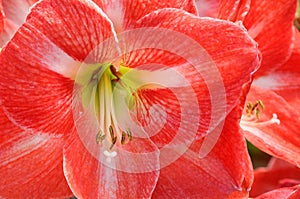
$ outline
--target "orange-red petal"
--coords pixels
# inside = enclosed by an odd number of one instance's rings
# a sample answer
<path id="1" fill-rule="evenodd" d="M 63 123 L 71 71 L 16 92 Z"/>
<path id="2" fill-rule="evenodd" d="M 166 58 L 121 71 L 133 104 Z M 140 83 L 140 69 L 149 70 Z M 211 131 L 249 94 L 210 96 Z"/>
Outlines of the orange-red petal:
<path id="1" fill-rule="evenodd" d="M 10 117 L 18 124 L 27 128 L 48 133 L 62 134 L 70 131 L 73 124 L 71 112 L 71 99 L 72 95 L 73 81 L 55 72 L 55 68 L 58 69 L 71 67 L 75 62 L 63 52 L 55 46 L 34 28 L 28 25 L 24 25 L 6 47 L 2 51 L 0 58 L 1 78 L 0 86 L 1 88 L 0 92 L 2 103 Z"/>
<path id="2" fill-rule="evenodd" d="M 18 1 L 6 0 L 2 2 L 1 3 L 1 8 L 2 6 L 1 13 L 3 18 L 1 23 L 3 23 L 2 31 L 0 31 L 0 45 L 1 47 L 8 42 L 15 33 L 20 26 L 25 22 L 25 19 L 29 11 L 30 6 L 31 6 L 37 1 L 35 0 L 24 0 Z"/>
<path id="3" fill-rule="evenodd" d="M 255 177 L 254 176 L 254 181 L 250 194 L 251 197 L 255 197 L 267 192 L 284 187 L 292 187 L 296 185 L 300 184 L 300 169 L 296 166 L 282 160 L 273 158 L 270 162 L 267 168 L 260 168 L 256 169 L 254 173 Z"/>
<path id="4" fill-rule="evenodd" d="M 196 0 L 195 3 L 196 3 L 197 11 L 198 16 L 203 17 L 215 17 L 215 19 L 218 15 L 219 4 L 219 0 Z"/>
<path id="5" fill-rule="evenodd" d="M 284 188 L 276 189 L 272 191 L 266 193 L 255 198 L 256 199 L 272 199 L 276 198 L 287 199 L 296 199 L 300 198 L 300 185 L 296 185 L 298 186 Z"/>
<path id="6" fill-rule="evenodd" d="M 113 1 L 102 3 L 103 9 L 113 22 L 118 33 L 122 31 L 122 30 L 131 28 L 135 24 L 137 20 L 150 13 L 156 10 L 164 8 L 176 8 L 184 10 L 191 13 L 196 14 L 196 8 L 193 0 L 188 0 L 184 1 L 180 0 L 170 0 L 166 1 L 154 0 L 150 1 L 146 0 L 113 0 Z"/>
<path id="7" fill-rule="evenodd" d="M 4 29 L 4 21 L 5 15 L 3 9 L 2 0 L 0 2 L 0 33 L 2 33 Z"/>
<path id="8" fill-rule="evenodd" d="M 239 21 L 243 21 L 249 10 L 251 6 L 251 0 L 229 0 L 231 1 L 220 0 L 219 5 L 219 9 L 218 18 L 232 21 L 234 22 Z"/>
<path id="9" fill-rule="evenodd" d="M 63 141 L 61 137 L 49 136 L 45 134 L 30 131 L 26 131 L 16 126 L 10 121 L 1 108 L 0 113 L 0 193 L 0 197 L 9 198 L 21 198 L 25 197 L 32 198 L 64 198 L 72 196 L 72 193 L 69 188 L 64 176 L 62 163 L 63 159 L 62 153 Z"/>
<path id="10" fill-rule="evenodd" d="M 177 161 L 167 167 L 162 169 L 160 175 L 158 183 L 153 195 L 154 198 L 167 198 L 174 197 L 174 195 L 179 198 L 191 197 L 192 198 L 240 198 L 247 197 L 253 180 L 251 162 L 248 156 L 246 145 L 243 135 L 239 132 L 238 117 L 238 113 L 235 109 L 227 118 L 221 135 L 212 151 L 206 156 L 201 158 L 199 155 L 199 151 L 204 140 L 197 140 L 186 153 Z"/>
<path id="11" fill-rule="evenodd" d="M 295 110 L 298 109 L 298 105 L 300 102 L 300 69 L 299 65 L 300 61 L 300 33 L 295 27 L 294 29 L 295 36 L 294 41 L 294 46 L 291 57 L 289 59 L 286 63 L 275 71 L 267 75 L 263 76 L 256 80 L 258 85 L 266 89 L 271 89 L 286 100 Z"/>
<path id="12" fill-rule="evenodd" d="M 75 0 L 65 0 L 67 1 L 59 0 L 47 0 L 38 3 L 31 11 L 27 18 L 26 25 L 35 27 L 40 32 L 49 39 L 52 43 L 56 45 L 73 58 L 82 62 L 91 53 L 94 48 L 106 39 L 113 36 L 112 24 L 99 6 L 90 0 L 77 1 Z"/>
<path id="13" fill-rule="evenodd" d="M 186 38 L 187 42 L 193 41 L 207 52 L 216 68 L 208 64 L 202 63 L 196 66 L 193 70 L 189 67 L 183 65 L 175 66 L 171 66 L 182 73 L 186 79 L 194 84 L 193 87 L 202 99 L 206 99 L 209 95 L 208 90 L 213 97 L 222 94 L 221 89 L 216 83 L 220 78 L 225 90 L 226 95 L 227 113 L 237 104 L 238 98 L 241 94 L 241 89 L 244 83 L 250 81 L 251 75 L 256 69 L 259 63 L 259 53 L 255 43 L 248 35 L 245 30 L 230 22 L 215 19 L 201 18 L 197 17 L 178 9 L 163 9 L 148 15 L 140 20 L 136 27 L 142 28 L 146 27 L 163 28 L 167 28 L 169 32 L 182 33 Z M 160 58 L 155 55 L 156 50 L 149 54 L 145 58 L 150 60 Z M 135 59 L 135 65 L 143 64 L 144 59 Z M 216 90 L 220 91 L 215 93 L 209 88 L 210 84 L 215 85 Z M 200 106 L 210 99 L 199 101 Z M 197 51 L 189 50 L 189 54 L 197 54 Z M 179 44 L 179 52 L 185 50 Z M 191 71 L 199 69 L 198 75 Z M 213 73 L 213 69 L 216 69 L 218 73 Z M 167 42 L 163 45 L 173 45 Z M 168 33 L 169 37 L 172 38 L 172 34 Z M 205 61 L 205 56 L 201 58 Z"/>
<path id="14" fill-rule="evenodd" d="M 84 199 L 93 198 L 150 198 L 151 195 L 156 184 L 159 173 L 159 153 L 155 152 L 157 148 L 149 140 L 133 138 L 131 142 L 125 145 L 119 146 L 116 145 L 111 151 L 117 152 L 115 157 L 109 157 L 104 154 L 109 152 L 108 148 L 103 149 L 101 145 L 96 144 L 96 136 L 92 136 L 93 132 L 87 132 L 84 138 L 82 134 L 78 134 L 74 131 L 66 141 L 64 147 L 64 172 L 72 190 L 76 197 Z M 144 159 L 147 157 L 153 157 L 153 159 Z M 153 155 L 147 156 L 147 153 L 151 154 L 151 151 Z M 141 156 L 145 156 L 145 158 L 140 158 Z"/>
<path id="15" fill-rule="evenodd" d="M 297 3 L 297 0 L 292 0 L 287 2 L 283 1 L 272 0 L 268 1 L 252 0 L 249 11 L 243 22 L 249 33 L 259 45 L 259 49 L 261 50 L 263 59 L 262 60 L 262 64 L 255 77 L 258 77 L 279 67 L 286 62 L 289 57 L 291 53 L 291 50 L 293 38 L 293 21 L 294 21 Z"/>

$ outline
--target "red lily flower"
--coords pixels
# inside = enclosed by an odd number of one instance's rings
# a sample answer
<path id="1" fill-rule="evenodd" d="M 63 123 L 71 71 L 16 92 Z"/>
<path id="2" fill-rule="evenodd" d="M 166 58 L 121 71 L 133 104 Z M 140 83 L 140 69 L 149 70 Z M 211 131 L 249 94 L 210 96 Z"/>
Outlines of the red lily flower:
<path id="1" fill-rule="evenodd" d="M 0 196 L 16 199 L 21 194 L 30 197 L 66 197 L 70 195 L 69 186 L 74 195 L 80 198 L 140 198 L 177 196 L 182 197 L 207 197 L 211 198 L 238 197 L 247 197 L 252 181 L 251 165 L 243 137 L 238 131 L 241 109 L 232 110 L 238 104 L 243 85 L 251 80 L 251 75 L 260 61 L 256 44 L 243 29 L 233 23 L 216 19 L 200 18 L 192 14 L 196 12 L 193 1 L 170 1 L 163 3 L 156 1 L 121 1 L 110 3 L 95 2 L 87 0 L 45 0 L 38 3 L 32 9 L 26 21 L 2 51 L 0 57 L 0 92 L 2 104 L 1 121 L 7 125 L 1 125 L 0 136 L 1 151 L 8 156 L 1 156 Z M 216 140 L 206 141 L 206 137 L 221 134 L 220 138 L 211 152 L 207 155 Z M 205 158 L 199 158 L 199 152 L 204 151 Z M 21 186 L 23 192 L 16 192 Z M 44 182 L 37 176 L 43 176 Z"/>
<path id="2" fill-rule="evenodd" d="M 247 121 L 242 122 L 242 128 L 246 130 L 245 133 L 247 139 L 260 149 L 278 158 L 283 159 L 299 166 L 300 164 L 300 149 L 299 145 L 300 137 L 299 128 L 300 130 L 299 120 L 300 116 L 297 104 L 300 100 L 298 93 L 299 93 L 300 72 L 297 66 L 300 60 L 300 56 L 299 52 L 300 46 L 300 33 L 295 30 L 296 37 L 295 38 L 295 46 L 290 60 L 282 67 L 264 76 L 257 78 L 254 82 L 246 100 L 252 102 L 258 99 L 262 100 L 266 107 L 261 116 L 261 121 L 267 121 L 269 122 L 247 123 Z"/>
<path id="3" fill-rule="evenodd" d="M 278 198 L 292 198 L 291 195 L 296 196 L 297 194 L 299 198 L 300 190 L 299 188 L 300 184 L 300 169 L 296 166 L 282 160 L 273 158 L 269 163 L 268 167 L 264 168 L 259 168 L 255 170 L 255 176 L 253 185 L 250 194 L 251 197 L 263 198 L 270 195 L 277 193 L 282 195 L 282 197 L 276 196 Z M 264 193 L 269 192 L 268 194 Z"/>

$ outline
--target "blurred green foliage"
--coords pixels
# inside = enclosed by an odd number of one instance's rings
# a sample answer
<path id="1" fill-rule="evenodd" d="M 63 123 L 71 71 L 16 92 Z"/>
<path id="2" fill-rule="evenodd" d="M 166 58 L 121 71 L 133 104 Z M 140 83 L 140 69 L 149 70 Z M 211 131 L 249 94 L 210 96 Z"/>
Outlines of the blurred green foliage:
<path id="1" fill-rule="evenodd" d="M 252 161 L 253 165 L 254 168 L 261 167 L 265 167 L 268 163 L 271 157 L 271 156 L 265 153 L 257 148 L 249 142 L 247 142 L 248 151 Z"/>

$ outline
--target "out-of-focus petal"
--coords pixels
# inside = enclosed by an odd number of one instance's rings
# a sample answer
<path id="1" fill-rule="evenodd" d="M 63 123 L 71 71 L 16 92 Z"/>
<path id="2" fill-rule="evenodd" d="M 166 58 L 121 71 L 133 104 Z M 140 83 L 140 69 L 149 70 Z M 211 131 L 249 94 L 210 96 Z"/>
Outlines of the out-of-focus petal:
<path id="1" fill-rule="evenodd" d="M 300 117 L 299 113 L 292 107 L 281 97 L 272 91 L 263 89 L 252 85 L 250 91 L 247 97 L 247 102 L 255 102 L 260 99 L 264 103 L 265 109 L 262 111 L 260 119 L 257 121 L 246 121 L 244 118 L 241 123 L 241 126 L 245 133 L 246 138 L 257 147 L 263 151 L 275 157 L 280 158 L 297 165 L 300 165 L 300 155 L 299 157 L 300 149 L 299 145 L 300 139 L 300 134 L 299 130 L 300 128 L 298 120 Z"/>
<path id="2" fill-rule="evenodd" d="M 219 5 L 219 9 L 218 18 L 226 20 L 229 20 L 234 22 L 239 21 L 243 21 L 248 12 L 250 8 L 251 0 L 232 0 L 228 1 L 224 0 L 220 0 Z"/>
<path id="3" fill-rule="evenodd" d="M 251 2 L 250 9 L 246 17 L 245 16 L 244 24 L 247 29 L 249 33 L 255 40 L 259 45 L 259 49 L 261 50 L 263 58 L 261 67 L 256 74 L 256 78 L 279 67 L 286 62 L 289 57 L 291 53 L 291 50 L 293 38 L 293 21 L 294 21 L 297 3 L 297 0 L 286 1 L 282 1 L 272 0 L 268 1 L 252 0 Z"/>
<path id="4" fill-rule="evenodd" d="M 63 157 L 62 155 L 63 141 L 61 137 L 49 136 L 45 134 L 23 130 L 13 124 L 4 113 L 1 107 L 0 114 L 0 193 L 0 197 L 11 198 L 64 198 L 72 196 L 72 194 L 65 179 L 63 172 Z"/>
<path id="5" fill-rule="evenodd" d="M 5 15 L 3 9 L 2 0 L 0 2 L 0 34 L 3 32 L 4 28 L 4 21 Z"/>
<path id="6" fill-rule="evenodd" d="M 1 10 L 3 17 L 3 31 L 0 31 L 0 46 L 2 46 L 8 42 L 15 33 L 20 26 L 25 22 L 26 17 L 29 12 L 30 8 L 36 1 L 37 0 L 24 0 L 16 1 L 10 0 L 6 0 L 2 2 L 3 8 L 2 12 Z"/>
<path id="7" fill-rule="evenodd" d="M 295 110 L 297 109 L 300 111 L 298 104 L 300 103 L 300 33 L 295 27 L 294 30 L 295 35 L 294 42 L 294 46 L 291 57 L 289 59 L 286 63 L 275 71 L 261 77 L 260 77 L 254 81 L 254 84 L 263 88 L 271 90 L 275 92 L 286 100 Z"/>
<path id="8" fill-rule="evenodd" d="M 203 17 L 214 17 L 216 18 L 218 14 L 219 4 L 219 0 L 197 0 L 195 1 L 198 13 L 198 16 Z"/>
<path id="9" fill-rule="evenodd" d="M 300 184 L 300 168 L 285 161 L 278 159 L 272 158 L 267 168 L 259 168 L 255 170 L 254 175 L 254 182 L 250 192 L 250 197 L 255 197 L 272 190 L 284 187 L 291 187 Z"/>
<path id="10" fill-rule="evenodd" d="M 288 71 L 300 73 L 300 69 L 299 65 L 300 61 L 300 32 L 294 26 L 294 44 L 292 53 L 289 59 L 284 65 L 277 69 L 277 71 L 284 71 L 282 72 Z"/>
<path id="11" fill-rule="evenodd" d="M 259 196 L 254 199 L 272 199 L 276 198 L 285 199 L 298 199 L 300 196 L 300 185 L 297 185 L 297 186 L 285 188 L 276 189 L 274 190 Z"/>
<path id="12" fill-rule="evenodd" d="M 15 24 L 18 28 L 19 27 L 25 22 L 26 17 L 30 10 L 30 7 L 38 0 L 22 0 L 18 1 L 8 0 L 4 0 L 3 2 L 3 6 L 5 14 L 6 20 L 8 20 Z"/>
<path id="13" fill-rule="evenodd" d="M 182 9 L 186 11 L 191 13 L 196 14 L 196 9 L 195 4 L 193 0 L 184 0 L 186 1 L 178 0 L 170 0 L 166 1 L 154 0 L 150 1 L 146 0 L 115 0 L 103 3 L 102 4 L 103 8 L 105 12 L 113 22 L 118 33 L 125 29 L 131 28 L 135 24 L 137 20 L 150 13 L 156 10 L 164 8 L 175 8 Z"/>

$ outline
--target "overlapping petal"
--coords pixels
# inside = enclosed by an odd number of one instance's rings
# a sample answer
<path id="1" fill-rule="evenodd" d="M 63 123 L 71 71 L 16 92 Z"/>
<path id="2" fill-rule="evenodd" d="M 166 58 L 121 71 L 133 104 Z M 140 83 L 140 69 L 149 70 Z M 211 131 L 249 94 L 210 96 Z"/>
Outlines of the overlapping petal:
<path id="1" fill-rule="evenodd" d="M 204 158 L 200 158 L 198 153 L 203 140 L 196 141 L 186 153 L 177 161 L 167 167 L 162 169 L 160 175 L 158 183 L 153 195 L 154 198 L 168 198 L 176 196 L 178 198 L 183 198 L 187 196 L 194 198 L 240 198 L 247 197 L 253 178 L 252 174 L 251 163 L 248 156 L 244 138 L 239 131 L 238 120 L 239 111 L 234 110 L 227 118 L 221 135 L 213 150 Z"/>
<path id="2" fill-rule="evenodd" d="M 197 8 L 198 16 L 203 17 L 214 17 L 216 18 L 218 14 L 219 4 L 219 0 L 196 0 L 195 3 Z"/>
<path id="3" fill-rule="evenodd" d="M 243 22 L 249 33 L 259 45 L 259 49 L 261 50 L 263 58 L 262 60 L 262 64 L 259 70 L 256 74 L 256 78 L 260 76 L 274 70 L 279 67 L 286 62 L 289 57 L 291 53 L 292 44 L 293 38 L 293 21 L 295 17 L 296 8 L 297 4 L 297 0 L 294 0 L 286 2 L 274 0 L 270 1 L 266 1 L 252 0 L 249 11 Z"/>
<path id="4" fill-rule="evenodd" d="M 20 27 L 25 21 L 26 17 L 29 12 L 30 7 L 36 2 L 38 1 L 36 0 L 26 0 L 16 1 L 10 0 L 6 0 L 2 2 L 5 13 L 6 20 L 8 20 L 15 24 L 17 26 L 15 27 Z"/>
<path id="5" fill-rule="evenodd" d="M 234 0 L 230 1 L 217 1 L 219 9 L 217 13 L 219 18 L 234 21 L 241 21 L 252 37 L 259 45 L 263 57 L 262 64 L 259 70 L 256 74 L 256 77 L 259 77 L 278 68 L 287 61 L 291 53 L 293 37 L 293 23 L 295 16 L 297 0 L 286 2 L 273 0 L 271 1 L 266 1 L 262 2 L 257 0 Z M 210 1 L 205 1 L 206 3 Z"/>
<path id="6" fill-rule="evenodd" d="M 2 33 L 4 29 L 4 21 L 5 15 L 3 9 L 2 0 L 0 2 L 0 33 Z"/>
<path id="7" fill-rule="evenodd" d="M 163 1 L 155 0 L 151 1 L 145 0 L 115 0 L 102 3 L 103 8 L 105 12 L 114 23 L 115 29 L 119 32 L 125 29 L 131 28 L 135 24 L 137 20 L 150 13 L 156 10 L 164 8 L 176 8 L 184 10 L 191 13 L 196 14 L 196 8 L 193 0 L 188 0 L 184 1 L 178 0 Z"/>
<path id="8" fill-rule="evenodd" d="M 72 194 L 65 179 L 63 172 L 62 159 L 62 153 L 63 141 L 60 137 L 50 136 L 40 133 L 30 131 L 26 131 L 13 124 L 4 113 L 1 107 L 0 114 L 0 149 L 1 147 L 0 162 L 0 197 L 11 198 L 23 198 L 21 197 L 36 198 L 42 196 L 46 198 L 53 198 L 70 197 Z"/>
<path id="9" fill-rule="evenodd" d="M 219 3 L 219 8 L 218 17 L 221 19 L 229 20 L 234 22 L 239 21 L 243 21 L 249 10 L 252 5 L 250 7 L 251 1 L 252 0 L 232 0 L 228 1 L 220 0 Z"/>
<path id="10" fill-rule="evenodd" d="M 265 89 L 269 89 L 275 92 L 282 97 L 296 110 L 300 101 L 300 69 L 299 65 L 300 61 L 300 33 L 295 27 L 294 30 L 295 35 L 294 42 L 294 47 L 291 56 L 287 62 L 282 66 L 275 71 L 270 73 L 267 75 L 260 77 L 254 81 L 254 84 L 261 87 Z"/>
<path id="11" fill-rule="evenodd" d="M 298 184 L 297 186 L 285 188 L 276 189 L 274 190 L 259 196 L 254 199 L 271 199 L 275 198 L 290 199 L 298 199 L 300 196 L 300 188 Z"/>
<path id="12" fill-rule="evenodd" d="M 158 184 L 153 197 L 169 197 L 175 194 L 178 198 L 188 196 L 196 197 L 203 196 L 212 197 L 217 196 L 224 197 L 232 194 L 232 197 L 247 195 L 247 191 L 243 190 L 249 188 L 251 183 L 251 172 L 248 174 L 250 164 L 242 137 L 240 134 L 240 142 L 236 145 L 231 144 L 230 147 L 242 147 L 236 151 L 240 151 L 239 157 L 243 156 L 243 165 L 246 161 L 247 169 L 236 171 L 240 163 L 234 165 L 230 160 L 219 158 L 226 156 L 217 153 L 222 153 L 226 144 L 221 141 L 215 146 L 216 154 L 212 155 L 212 159 L 207 157 L 202 160 L 199 159 L 200 142 L 195 143 L 196 148 L 191 149 L 184 154 L 184 156 L 169 166 L 161 169 L 161 177 L 162 181 Z M 250 64 L 254 72 L 258 59 L 258 53 L 254 43 L 249 38 L 245 40 L 239 40 L 239 44 L 226 40 L 227 36 L 217 30 L 219 28 L 224 29 L 228 28 L 240 35 L 247 36 L 243 30 L 231 23 L 217 20 L 201 19 L 175 9 L 163 9 L 147 16 L 139 21 L 140 27 L 153 27 L 166 28 L 183 33 L 201 44 L 210 55 L 218 68 L 223 78 L 226 92 L 231 93 L 226 96 L 228 104 L 232 105 L 239 102 L 232 99 L 232 95 L 239 96 L 241 92 L 242 85 L 249 80 L 246 76 L 244 80 L 234 82 L 238 79 L 233 76 L 228 79 L 228 67 L 234 65 L 229 63 L 235 59 L 235 53 L 240 52 L 245 56 L 250 58 L 248 64 L 242 63 L 238 66 L 236 71 L 250 75 L 252 71 L 244 72 L 249 69 Z M 218 158 L 223 162 L 218 165 L 228 169 L 228 176 L 222 176 L 221 179 L 227 182 L 227 186 L 221 182 L 211 189 L 221 186 L 223 188 L 219 192 L 208 190 L 207 186 L 202 190 L 199 185 L 209 178 L 214 182 L 214 176 L 216 177 L 219 170 L 212 166 Z M 198 77 L 188 75 L 188 71 L 193 71 L 190 68 L 180 65 L 183 69 L 185 77 L 192 82 L 197 95 L 201 93 L 208 93 L 203 80 L 197 79 Z M 127 59 L 136 65 L 142 64 L 144 60 L 135 60 Z M 228 52 L 223 54 L 215 48 L 228 48 Z M 205 95 L 200 95 L 202 100 L 199 104 L 205 104 Z M 202 31 L 208 31 L 213 35 L 199 34 Z M 153 56 L 147 56 L 157 60 L 162 57 L 157 57 L 153 52 Z M 234 92 L 234 85 L 238 86 L 240 91 Z M 244 51 L 240 49 L 249 47 L 253 50 Z M 215 40 L 221 39 L 223 43 L 214 43 Z M 206 169 L 211 171 L 216 173 L 210 175 Z M 147 59 L 146 55 L 141 53 L 143 56 L 139 56 Z M 170 67 L 177 68 L 170 63 Z M 224 134 L 231 133 L 226 130 Z M 236 135 L 231 138 L 238 139 Z M 236 122 L 238 117 L 234 117 Z M 179 59 L 170 59 L 174 61 Z M 208 110 L 203 108 L 199 110 Z M 229 59 L 225 59 L 228 55 Z M 209 80 L 205 82 L 209 84 Z M 209 169 L 214 168 L 214 171 Z M 176 27 L 173 23 L 176 23 Z"/>
<path id="13" fill-rule="evenodd" d="M 3 17 L 1 22 L 2 26 L 2 31 L 0 31 L 0 46 L 2 46 L 7 43 L 17 30 L 25 21 L 25 19 L 28 13 L 30 8 L 36 1 L 37 0 L 22 0 L 18 1 L 6 0 L 5 1 L 1 1 L 1 8 L 2 6 L 1 12 Z"/>
<path id="14" fill-rule="evenodd" d="M 230 22 L 213 19 L 205 19 L 197 17 L 176 9 L 162 9 L 145 17 L 139 21 L 138 27 L 152 27 L 167 28 L 170 30 L 182 33 L 190 39 L 197 42 L 208 54 L 216 66 L 225 88 L 226 96 L 227 112 L 230 112 L 233 107 L 238 103 L 238 98 L 241 94 L 241 89 L 244 83 L 250 81 L 251 73 L 255 71 L 259 63 L 259 53 L 255 43 L 247 34 L 243 29 Z M 185 77 L 194 84 L 193 88 L 198 92 L 208 93 L 205 87 L 212 83 L 210 77 L 216 78 L 216 76 L 209 75 L 207 66 L 203 63 L 199 66 L 200 70 L 200 75 L 189 75 L 190 68 L 185 66 L 179 65 L 178 69 L 173 66 L 183 74 L 186 74 Z M 218 93 L 212 93 L 210 94 L 218 96 Z M 155 52 L 153 52 L 151 56 L 155 56 Z M 202 101 L 198 101 L 201 107 Z M 239 58 L 243 56 L 243 61 Z M 138 59 L 140 63 L 144 61 Z M 206 97 L 205 93 L 202 97 Z M 201 59 L 204 60 L 202 56 Z"/>
<path id="15" fill-rule="evenodd" d="M 300 150 L 299 145 L 300 139 L 299 128 L 300 128 L 298 120 L 300 117 L 299 113 L 291 106 L 281 97 L 272 91 L 253 86 L 252 86 L 249 93 L 247 97 L 247 102 L 254 102 L 258 100 L 262 100 L 265 106 L 265 111 L 264 109 L 258 122 L 246 123 L 241 122 L 241 126 L 245 131 L 245 135 L 247 139 L 257 147 L 262 150 L 278 158 L 280 158 L 297 165 L 299 165 L 300 161 L 299 156 Z M 276 116 L 280 121 L 280 125 L 276 120 Z"/>
<path id="16" fill-rule="evenodd" d="M 251 197 L 255 197 L 267 192 L 277 189 L 285 187 L 292 187 L 297 185 L 300 184 L 300 169 L 296 166 L 282 160 L 273 158 L 270 162 L 267 168 L 259 168 L 255 170 L 255 176 L 253 185 L 250 194 Z"/>

